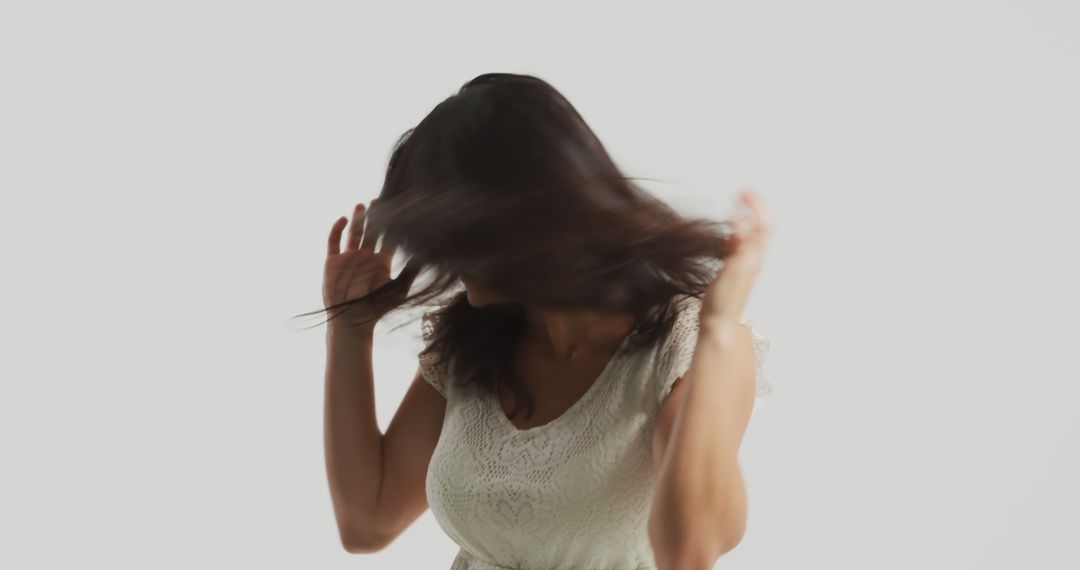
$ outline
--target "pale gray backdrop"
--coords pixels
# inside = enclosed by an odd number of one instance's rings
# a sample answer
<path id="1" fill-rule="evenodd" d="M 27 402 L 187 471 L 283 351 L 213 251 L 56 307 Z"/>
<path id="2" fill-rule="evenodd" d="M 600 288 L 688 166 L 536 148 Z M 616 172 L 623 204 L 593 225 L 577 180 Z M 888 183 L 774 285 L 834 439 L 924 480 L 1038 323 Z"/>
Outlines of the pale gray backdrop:
<path id="1" fill-rule="evenodd" d="M 755 414 L 742 453 L 751 506 L 748 534 L 717 568 L 944 569 L 1075 568 L 1080 490 L 1075 257 L 1080 115 L 1080 10 L 1074 2 L 1027 1 L 453 2 L 11 2 L 0 7 L 0 154 L 3 352 L 0 362 L 0 536 L 0 567 L 24 569 L 447 568 L 456 550 L 428 512 L 384 552 L 351 556 L 339 544 L 325 477 L 322 442 L 323 328 L 305 330 L 288 316 L 321 307 L 320 281 L 328 228 L 356 202 L 376 196 L 392 141 L 465 81 L 490 70 L 531 73 L 549 80 L 575 104 L 628 175 L 663 179 L 645 186 L 689 213 L 720 216 L 743 185 L 758 187 L 775 221 L 775 237 L 746 315 L 773 341 L 766 367 L 776 392 Z M 376 338 L 378 418 L 384 430 L 418 365 L 419 325 Z"/>

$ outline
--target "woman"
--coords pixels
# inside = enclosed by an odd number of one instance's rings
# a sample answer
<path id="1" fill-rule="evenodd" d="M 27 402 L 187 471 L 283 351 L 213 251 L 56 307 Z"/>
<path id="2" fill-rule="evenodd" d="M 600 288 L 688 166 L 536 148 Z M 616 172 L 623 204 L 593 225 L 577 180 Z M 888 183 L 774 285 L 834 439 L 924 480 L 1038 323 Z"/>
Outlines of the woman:
<path id="1" fill-rule="evenodd" d="M 625 178 L 572 105 L 550 85 L 534 76 L 494 73 L 478 76 L 440 104 L 396 143 L 379 198 L 355 207 L 344 251 L 339 243 L 348 218 L 339 218 L 331 228 L 324 279 L 328 356 L 324 423 L 328 477 L 341 541 L 350 553 L 382 550 L 428 508 L 461 549 L 450 568 L 708 568 L 743 537 L 748 505 L 736 454 L 756 400 L 770 391 L 761 365 L 769 343 L 741 315 L 762 261 L 770 225 L 755 192 L 740 194 L 741 213 L 724 222 L 682 217 Z M 440 296 L 438 307 L 423 314 L 423 347 L 416 376 L 384 435 L 376 422 L 371 361 L 374 323 L 391 311 L 418 306 Z M 391 260 L 399 245 L 410 258 L 396 279 L 390 276 Z M 419 288 L 412 287 L 423 270 L 433 278 Z"/>

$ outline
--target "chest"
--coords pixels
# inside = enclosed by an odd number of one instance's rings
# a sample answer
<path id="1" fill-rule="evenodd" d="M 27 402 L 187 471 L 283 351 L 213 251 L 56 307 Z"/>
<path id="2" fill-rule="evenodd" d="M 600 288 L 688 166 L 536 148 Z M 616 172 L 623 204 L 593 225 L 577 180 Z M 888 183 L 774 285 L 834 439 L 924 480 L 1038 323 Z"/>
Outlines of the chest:
<path id="1" fill-rule="evenodd" d="M 462 545 L 475 540 L 475 546 L 514 545 L 517 551 L 534 542 L 532 536 L 547 533 L 553 541 L 563 543 L 579 536 L 620 538 L 642 527 L 655 480 L 650 436 L 655 418 L 642 409 L 627 377 L 610 377 L 624 381 L 592 385 L 598 390 L 572 404 L 570 412 L 535 428 L 519 429 L 502 416 L 504 410 L 494 398 L 486 401 L 475 394 L 450 399 L 440 437 L 429 464 L 426 483 L 428 503 L 443 528 Z"/>
<path id="2" fill-rule="evenodd" d="M 507 386 L 502 386 L 494 397 L 498 402 L 499 411 L 517 430 L 526 430 L 546 425 L 569 413 L 592 392 L 600 389 L 599 384 L 606 380 L 605 373 L 616 355 L 614 351 L 573 362 L 555 363 L 535 356 L 525 349 L 519 352 L 514 365 L 515 380 L 528 397 L 528 403 Z"/>

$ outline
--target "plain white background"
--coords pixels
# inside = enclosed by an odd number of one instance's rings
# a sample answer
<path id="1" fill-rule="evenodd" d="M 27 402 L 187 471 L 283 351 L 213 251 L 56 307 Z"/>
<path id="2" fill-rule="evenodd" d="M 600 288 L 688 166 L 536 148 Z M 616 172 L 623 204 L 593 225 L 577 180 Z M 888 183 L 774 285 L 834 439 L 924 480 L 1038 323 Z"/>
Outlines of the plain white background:
<path id="1" fill-rule="evenodd" d="M 757 187 L 775 221 L 775 234 L 747 314 L 773 343 L 765 366 L 775 393 L 755 414 L 741 453 L 751 504 L 748 534 L 717 568 L 949 569 L 1076 568 L 1080 470 L 1074 274 L 1080 147 L 1080 8 L 1068 1 L 572 2 L 11 2 L 0 7 L 0 155 L 3 347 L 0 390 L 0 566 L 8 568 L 447 568 L 457 549 L 427 512 L 384 552 L 348 555 L 338 542 L 324 470 L 322 439 L 324 328 L 290 316 L 320 308 L 326 235 L 335 219 L 378 193 L 392 142 L 477 73 L 502 71 L 536 74 L 552 83 L 579 109 L 627 175 L 664 180 L 644 186 L 688 213 L 722 217 L 741 186 Z M 390 331 L 400 320 L 380 324 L 375 363 L 379 422 L 384 430 L 416 369 L 419 322 Z"/>

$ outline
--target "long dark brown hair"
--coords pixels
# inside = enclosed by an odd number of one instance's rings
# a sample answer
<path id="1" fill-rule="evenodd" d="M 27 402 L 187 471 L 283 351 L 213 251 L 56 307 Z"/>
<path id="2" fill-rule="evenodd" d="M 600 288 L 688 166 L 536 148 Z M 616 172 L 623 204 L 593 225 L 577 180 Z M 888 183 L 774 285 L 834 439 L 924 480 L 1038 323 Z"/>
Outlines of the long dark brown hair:
<path id="1" fill-rule="evenodd" d="M 440 103 L 414 127 L 407 130 L 394 145 L 377 203 L 367 210 L 365 233 L 395 242 L 410 258 L 398 276 L 365 296 L 325 308 L 335 319 L 349 315 L 349 307 L 362 303 L 376 314 L 425 305 L 437 298 L 437 307 L 425 312 L 432 318 L 424 354 L 434 351 L 454 383 L 475 383 L 492 394 L 501 383 L 532 416 L 532 399 L 512 376 L 514 348 L 525 331 L 525 304 L 555 308 L 584 308 L 631 312 L 637 319 L 626 346 L 630 352 L 651 345 L 671 328 L 677 295 L 700 297 L 732 250 L 728 222 L 682 216 L 625 177 L 575 108 L 551 85 L 535 76 L 506 73 L 485 73 L 474 78 Z M 513 302 L 476 307 L 470 306 L 459 277 L 475 276 Z M 431 279 L 412 281 L 422 273 Z"/>

